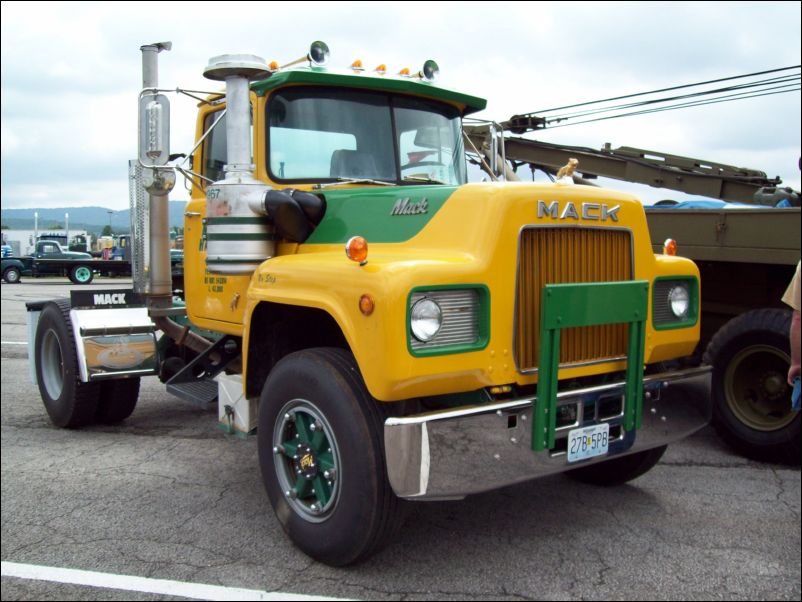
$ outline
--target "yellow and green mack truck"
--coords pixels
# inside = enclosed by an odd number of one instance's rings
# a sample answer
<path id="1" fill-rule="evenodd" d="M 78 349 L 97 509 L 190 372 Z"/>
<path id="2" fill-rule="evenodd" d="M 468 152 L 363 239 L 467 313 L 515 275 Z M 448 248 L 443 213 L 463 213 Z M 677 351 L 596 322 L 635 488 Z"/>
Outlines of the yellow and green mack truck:
<path id="1" fill-rule="evenodd" d="M 131 169 L 138 186 L 132 192 L 132 232 L 146 252 L 134 257 L 134 290 L 76 293 L 71 299 L 28 304 L 34 376 L 51 419 L 60 428 L 124 420 L 135 410 L 141 377 L 158 374 L 172 394 L 203 405 L 217 401 L 219 422 L 230 432 L 257 433 L 262 479 L 275 514 L 290 539 L 309 556 L 336 566 L 363 560 L 394 537 L 410 501 L 455 499 L 562 471 L 589 484 L 613 485 L 634 479 L 654 467 L 669 444 L 696 431 L 709 421 L 709 405 L 665 387 L 705 374 L 707 369 L 666 370 L 669 360 L 691 354 L 699 339 L 700 274 L 691 260 L 653 252 L 643 208 L 634 196 L 559 180 L 554 184 L 468 183 L 462 118 L 485 108 L 485 100 L 436 86 L 437 65 L 430 60 L 419 73 L 390 74 L 383 65 L 368 73 L 356 62 L 344 73 L 327 69 L 328 47 L 316 42 L 301 60 L 283 67 L 249 54 L 212 57 L 203 74 L 212 81 L 225 81 L 225 92 L 193 94 L 198 100 L 197 145 L 181 164 L 169 152 L 169 102 L 158 86 L 157 57 L 170 43 L 143 45 L 143 89 L 140 95 L 140 152 Z M 176 304 L 171 293 L 167 201 L 178 170 L 187 177 L 192 193 L 185 212 L 184 303 Z"/>

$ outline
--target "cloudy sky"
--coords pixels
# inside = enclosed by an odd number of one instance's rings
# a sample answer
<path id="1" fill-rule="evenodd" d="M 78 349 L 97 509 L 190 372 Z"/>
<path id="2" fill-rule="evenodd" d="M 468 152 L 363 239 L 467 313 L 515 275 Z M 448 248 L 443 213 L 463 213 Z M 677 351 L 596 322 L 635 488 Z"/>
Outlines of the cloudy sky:
<path id="1" fill-rule="evenodd" d="M 517 113 L 795 65 L 800 63 L 800 2 L 513 2 L 501 3 L 405 2 L 272 2 L 207 4 L 130 2 L 2 2 L 2 204 L 3 208 L 98 205 L 116 209 L 128 207 L 127 160 L 136 156 L 136 107 L 141 78 L 141 44 L 172 40 L 174 50 L 160 55 L 160 86 L 170 88 L 218 89 L 201 74 L 210 57 L 228 53 L 252 53 L 282 63 L 304 55 L 311 40 L 326 40 L 332 52 L 330 67 L 343 69 L 358 57 L 370 67 L 385 62 L 389 69 L 416 68 L 433 57 L 441 66 L 441 85 L 488 99 L 488 109 L 478 116 L 501 121 Z M 798 92 L 542 131 L 536 137 L 545 141 L 599 148 L 607 142 L 760 169 L 800 189 L 800 96 Z M 172 152 L 190 151 L 194 127 L 194 101 L 172 96 Z M 641 195 L 648 200 L 681 196 L 646 188 Z M 172 199 L 187 198 L 183 187 L 177 186 Z"/>

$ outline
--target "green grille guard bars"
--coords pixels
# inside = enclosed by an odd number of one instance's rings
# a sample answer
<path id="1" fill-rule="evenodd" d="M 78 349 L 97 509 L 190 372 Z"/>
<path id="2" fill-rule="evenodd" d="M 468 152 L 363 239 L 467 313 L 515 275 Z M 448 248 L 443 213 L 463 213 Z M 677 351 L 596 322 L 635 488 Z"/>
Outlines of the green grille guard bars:
<path id="1" fill-rule="evenodd" d="M 624 396 L 624 429 L 628 431 L 641 427 L 643 388 L 643 370 L 645 335 L 645 323 L 648 313 L 649 281 L 626 281 L 605 283 L 557 284 L 544 286 L 542 293 L 541 334 L 538 392 L 533 409 L 532 450 L 537 451 L 553 448 L 555 444 L 556 408 L 561 329 L 606 324 L 629 323 L 626 382 Z"/>

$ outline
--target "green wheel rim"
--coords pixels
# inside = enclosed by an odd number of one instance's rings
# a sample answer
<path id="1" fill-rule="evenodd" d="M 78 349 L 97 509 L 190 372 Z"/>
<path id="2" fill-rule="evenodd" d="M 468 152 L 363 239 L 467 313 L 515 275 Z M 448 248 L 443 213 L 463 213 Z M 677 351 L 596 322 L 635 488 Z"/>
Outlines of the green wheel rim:
<path id="1" fill-rule="evenodd" d="M 791 357 L 780 349 L 767 345 L 753 345 L 738 352 L 729 363 L 725 372 L 724 385 L 726 403 L 738 420 L 754 430 L 768 432 L 782 429 L 794 420 L 796 414 L 791 411 L 790 388 L 787 384 L 786 379 Z"/>
<path id="2" fill-rule="evenodd" d="M 90 281 L 92 276 L 92 272 L 89 268 L 81 266 L 83 267 L 78 267 L 75 271 L 75 278 L 78 283 L 85 283 Z"/>
<path id="3" fill-rule="evenodd" d="M 340 455 L 334 432 L 322 411 L 310 401 L 295 398 L 283 407 L 274 428 L 273 441 L 274 463 L 279 484 L 286 500 L 299 516 L 310 522 L 324 522 L 336 508 L 341 487 Z"/>

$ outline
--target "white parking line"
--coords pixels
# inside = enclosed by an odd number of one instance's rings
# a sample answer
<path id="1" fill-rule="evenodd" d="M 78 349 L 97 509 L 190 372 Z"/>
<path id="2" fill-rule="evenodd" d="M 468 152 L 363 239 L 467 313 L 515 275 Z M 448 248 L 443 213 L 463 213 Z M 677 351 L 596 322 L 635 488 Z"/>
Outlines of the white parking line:
<path id="1" fill-rule="evenodd" d="M 179 596 L 192 599 L 207 600 L 243 600 L 305 602 L 315 600 L 325 601 L 342 599 L 318 596 L 309 596 L 277 592 L 271 592 L 183 582 L 71 569 L 24 564 L 2 561 L 2 577 L 8 577 L 128 591 L 162 595 Z"/>

